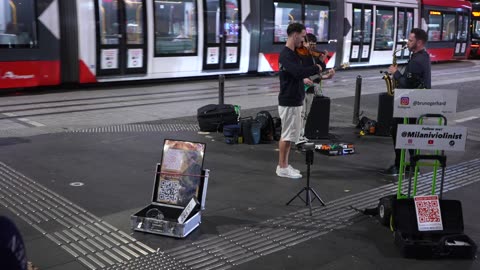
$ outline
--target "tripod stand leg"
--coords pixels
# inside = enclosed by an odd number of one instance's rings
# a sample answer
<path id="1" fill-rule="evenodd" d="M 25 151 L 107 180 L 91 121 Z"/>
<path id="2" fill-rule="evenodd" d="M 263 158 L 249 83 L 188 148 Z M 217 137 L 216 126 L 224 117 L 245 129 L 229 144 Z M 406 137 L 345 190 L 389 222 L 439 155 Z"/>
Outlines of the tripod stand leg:
<path id="1" fill-rule="evenodd" d="M 306 188 L 304 188 L 302 189 L 291 199 L 285 204 L 288 205 L 294 200 L 294 199 L 298 197 L 300 199 L 306 203 L 308 203 L 302 199 L 300 195 L 305 189 L 306 191 Z"/>
<path id="2" fill-rule="evenodd" d="M 325 203 L 324 202 L 313 188 L 310 188 L 310 190 L 314 193 L 315 197 L 319 200 L 322 205 L 325 206 Z"/>
<path id="3" fill-rule="evenodd" d="M 307 206 L 311 205 L 312 199 L 311 200 L 311 195 L 308 189 L 304 189 L 306 190 L 306 196 L 305 205 Z"/>
<path id="4" fill-rule="evenodd" d="M 312 202 L 310 192 L 311 191 L 307 189 L 306 192 L 307 196 L 306 194 L 307 198 L 307 203 L 309 207 L 309 213 L 311 217 L 312 215 L 312 205 L 311 207 Z"/>

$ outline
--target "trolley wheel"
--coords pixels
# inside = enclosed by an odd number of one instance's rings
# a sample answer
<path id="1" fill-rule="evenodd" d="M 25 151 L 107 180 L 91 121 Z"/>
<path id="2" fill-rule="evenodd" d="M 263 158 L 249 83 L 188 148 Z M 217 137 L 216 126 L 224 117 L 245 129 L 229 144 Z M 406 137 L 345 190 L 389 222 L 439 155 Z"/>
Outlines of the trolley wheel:
<path id="1" fill-rule="evenodd" d="M 383 197 L 379 200 L 378 209 L 378 219 L 381 224 L 385 226 L 390 226 L 390 218 L 392 213 L 393 199 L 395 199 L 396 195 L 390 195 L 388 196 Z"/>

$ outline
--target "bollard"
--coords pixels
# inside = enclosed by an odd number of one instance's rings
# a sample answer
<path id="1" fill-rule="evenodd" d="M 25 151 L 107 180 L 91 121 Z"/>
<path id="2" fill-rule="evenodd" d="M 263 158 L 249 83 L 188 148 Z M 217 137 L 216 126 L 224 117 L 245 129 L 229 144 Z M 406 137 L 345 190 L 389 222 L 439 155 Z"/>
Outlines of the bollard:
<path id="1" fill-rule="evenodd" d="M 224 89 L 225 77 L 222 73 L 220 76 L 219 74 L 219 105 L 223 105 L 224 103 Z"/>
<path id="2" fill-rule="evenodd" d="M 359 121 L 360 100 L 361 95 L 361 91 L 362 77 L 359 75 L 358 74 L 356 81 L 355 97 L 354 104 L 353 120 L 352 123 L 356 125 L 358 125 Z"/>

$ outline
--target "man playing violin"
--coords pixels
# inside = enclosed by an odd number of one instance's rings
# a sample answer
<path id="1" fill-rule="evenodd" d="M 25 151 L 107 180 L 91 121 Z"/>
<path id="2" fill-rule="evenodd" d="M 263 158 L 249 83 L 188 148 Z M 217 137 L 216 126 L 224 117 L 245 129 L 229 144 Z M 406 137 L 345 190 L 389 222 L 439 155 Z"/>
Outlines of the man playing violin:
<path id="1" fill-rule="evenodd" d="M 302 119 L 302 123 L 301 132 L 299 139 L 296 143 L 298 145 L 307 142 L 308 140 L 304 135 L 304 131 L 307 119 L 311 109 L 314 96 L 322 96 L 321 89 L 321 80 L 327 79 L 331 79 L 335 73 L 335 69 L 330 69 L 327 74 L 323 74 L 317 78 L 313 79 L 307 77 L 302 80 L 305 86 L 305 96 L 304 103 L 301 114 Z M 325 60 L 327 59 L 328 51 L 322 52 L 316 50 L 316 43 L 317 39 L 314 34 L 308 33 L 302 47 L 301 47 L 296 50 L 302 59 L 302 65 L 306 67 L 313 66 L 318 64 L 322 67 L 322 71 L 326 69 L 326 65 Z"/>
<path id="2" fill-rule="evenodd" d="M 281 137 L 279 143 L 279 159 L 276 173 L 279 177 L 296 178 L 302 178 L 300 171 L 295 169 L 290 165 L 288 160 L 292 142 L 298 141 L 301 129 L 301 112 L 305 95 L 303 82 L 303 78 L 321 73 L 322 69 L 320 65 L 303 66 L 301 57 L 295 52 L 296 48 L 300 47 L 303 40 L 305 40 L 306 32 L 305 26 L 299 23 L 291 23 L 287 29 L 287 33 L 288 37 L 285 46 L 280 53 L 279 60 L 279 68 L 280 90 L 278 97 L 279 104 L 278 109 L 281 120 L 282 128 Z"/>

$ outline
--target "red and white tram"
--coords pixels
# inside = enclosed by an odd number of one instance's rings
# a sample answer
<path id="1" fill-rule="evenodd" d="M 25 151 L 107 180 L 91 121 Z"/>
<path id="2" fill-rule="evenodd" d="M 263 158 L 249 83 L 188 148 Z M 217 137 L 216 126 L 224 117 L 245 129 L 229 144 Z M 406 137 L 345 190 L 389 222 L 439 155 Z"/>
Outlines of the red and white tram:
<path id="1" fill-rule="evenodd" d="M 469 49 L 469 38 L 470 2 L 460 0 L 225 0 L 5 0 L 0 2 L 0 89 L 105 82 L 199 77 L 223 74 L 242 74 L 264 72 L 274 72 L 278 70 L 278 54 L 284 45 L 286 37 L 286 28 L 290 22 L 297 21 L 305 24 L 308 32 L 316 34 L 318 41 L 318 49 L 329 51 L 331 57 L 326 67 L 332 67 L 348 61 L 353 66 L 387 65 L 391 63 L 393 51 L 402 47 L 411 28 L 420 26 L 428 30 L 430 40 L 428 49 L 434 61 L 465 58 Z M 400 51 L 397 55 L 400 63 L 405 60 L 407 53 Z"/>
<path id="2" fill-rule="evenodd" d="M 471 33 L 471 46 L 470 57 L 472 58 L 476 58 L 480 57 L 480 2 L 472 2 L 472 12 Z"/>

